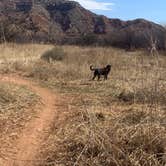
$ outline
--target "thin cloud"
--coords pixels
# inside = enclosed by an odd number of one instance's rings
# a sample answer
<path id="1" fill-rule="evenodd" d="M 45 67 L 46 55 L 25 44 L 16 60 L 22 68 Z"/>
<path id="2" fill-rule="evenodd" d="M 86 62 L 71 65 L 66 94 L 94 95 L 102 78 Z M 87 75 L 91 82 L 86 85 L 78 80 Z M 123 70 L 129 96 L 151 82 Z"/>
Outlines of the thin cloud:
<path id="1" fill-rule="evenodd" d="M 103 2 L 98 2 L 95 0 L 74 0 L 80 3 L 81 5 L 87 9 L 92 10 L 112 10 L 112 5 L 115 5 L 113 3 Z"/>

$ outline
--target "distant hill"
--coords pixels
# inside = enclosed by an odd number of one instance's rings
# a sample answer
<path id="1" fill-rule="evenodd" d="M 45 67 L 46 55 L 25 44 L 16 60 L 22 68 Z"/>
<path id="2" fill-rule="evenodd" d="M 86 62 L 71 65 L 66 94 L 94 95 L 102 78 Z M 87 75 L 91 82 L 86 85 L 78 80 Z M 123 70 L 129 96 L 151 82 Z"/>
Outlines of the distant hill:
<path id="1" fill-rule="evenodd" d="M 71 44 L 87 44 L 110 45 L 126 48 L 136 48 L 149 47 L 152 42 L 156 41 L 156 44 L 159 49 L 166 49 L 166 29 L 160 25 L 154 23 L 143 19 L 138 19 L 131 21 L 122 21 L 118 19 L 110 19 L 104 16 L 97 15 L 84 8 L 78 3 L 73 1 L 63 0 L 34 0 L 32 3 L 32 0 L 0 0 L 0 20 L 1 25 L 0 34 L 0 41 L 8 40 L 6 41 L 27 42 L 39 42 L 58 43 L 62 44 L 66 43 Z"/>

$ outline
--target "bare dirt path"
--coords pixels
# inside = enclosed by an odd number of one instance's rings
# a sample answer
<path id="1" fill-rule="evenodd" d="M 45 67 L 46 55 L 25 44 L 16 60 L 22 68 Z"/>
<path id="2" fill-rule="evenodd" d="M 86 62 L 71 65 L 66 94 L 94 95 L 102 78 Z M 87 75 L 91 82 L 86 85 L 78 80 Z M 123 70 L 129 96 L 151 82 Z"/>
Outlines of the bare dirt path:
<path id="1" fill-rule="evenodd" d="M 35 160 L 35 157 L 38 152 L 40 145 L 46 136 L 50 126 L 52 124 L 55 117 L 57 113 L 56 106 L 54 105 L 56 105 L 58 101 L 58 97 L 54 95 L 51 91 L 38 85 L 37 83 L 33 83 L 32 81 L 24 79 L 20 77 L 11 75 L 7 75 L 9 76 L 0 76 L 0 81 L 12 83 L 14 83 L 18 85 L 23 85 L 35 92 L 38 96 L 39 95 L 43 104 L 41 106 L 37 106 L 36 109 L 40 109 L 39 110 L 36 117 L 29 122 L 21 134 L 15 145 L 17 150 L 17 153 L 12 157 L 13 159 L 9 158 L 5 161 L 3 162 L 3 166 L 32 166 L 33 164 L 33 160 Z"/>

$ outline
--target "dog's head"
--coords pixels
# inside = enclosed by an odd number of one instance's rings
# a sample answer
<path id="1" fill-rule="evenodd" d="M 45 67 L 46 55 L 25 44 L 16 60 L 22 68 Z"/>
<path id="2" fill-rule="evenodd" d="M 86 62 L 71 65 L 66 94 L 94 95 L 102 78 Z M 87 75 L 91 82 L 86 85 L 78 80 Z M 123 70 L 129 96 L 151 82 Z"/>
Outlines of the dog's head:
<path id="1" fill-rule="evenodd" d="M 111 65 L 107 65 L 106 68 L 106 69 L 110 71 L 111 69 Z"/>

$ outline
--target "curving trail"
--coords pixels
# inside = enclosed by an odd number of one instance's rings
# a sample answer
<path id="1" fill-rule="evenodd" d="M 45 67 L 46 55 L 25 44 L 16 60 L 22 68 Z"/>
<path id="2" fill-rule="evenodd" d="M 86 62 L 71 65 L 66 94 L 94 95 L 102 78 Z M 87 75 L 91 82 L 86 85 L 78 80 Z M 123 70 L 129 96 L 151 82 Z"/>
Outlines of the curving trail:
<path id="1" fill-rule="evenodd" d="M 39 95 L 43 104 L 39 106 L 35 106 L 37 107 L 35 108 L 39 110 L 35 118 L 32 119 L 27 125 L 21 134 L 15 145 L 18 152 L 14 155 L 14 159 L 7 159 L 3 162 L 3 166 L 31 166 L 33 165 L 32 161 L 36 159 L 35 158 L 36 154 L 38 154 L 38 149 L 39 149 L 42 142 L 47 135 L 50 126 L 53 122 L 58 111 L 57 110 L 55 105 L 58 101 L 58 97 L 54 95 L 51 91 L 46 88 L 44 88 L 33 82 L 22 78 L 18 76 L 10 75 L 6 75 L 8 76 L 0 76 L 0 81 L 17 84 L 18 85 L 23 85 L 30 89 L 38 95 Z"/>

